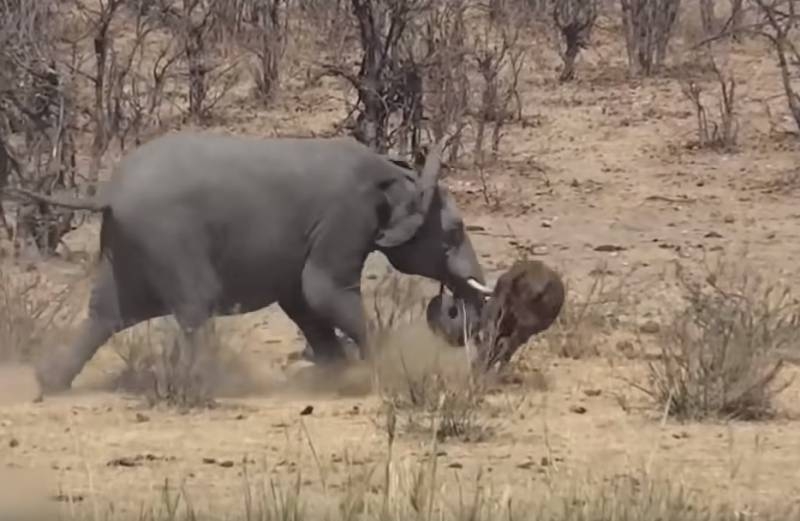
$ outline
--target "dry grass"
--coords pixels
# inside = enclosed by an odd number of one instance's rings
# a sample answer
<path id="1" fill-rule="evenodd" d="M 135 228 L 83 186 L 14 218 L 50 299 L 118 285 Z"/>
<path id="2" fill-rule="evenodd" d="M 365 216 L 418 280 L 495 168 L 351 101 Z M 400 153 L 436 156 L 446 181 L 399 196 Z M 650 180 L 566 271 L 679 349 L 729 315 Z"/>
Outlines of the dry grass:
<path id="1" fill-rule="evenodd" d="M 772 510 L 756 512 L 737 510 L 727 504 L 709 500 L 675 482 L 641 471 L 634 471 L 601 480 L 587 474 L 579 476 L 555 472 L 535 486 L 525 485 L 495 489 L 481 470 L 467 480 L 454 483 L 446 478 L 437 440 L 433 438 L 426 447 L 425 456 L 409 460 L 398 458 L 393 450 L 395 440 L 394 423 L 388 420 L 386 457 L 362 472 L 351 468 L 342 488 L 335 495 L 318 493 L 300 472 L 292 476 L 280 476 L 266 466 L 260 469 L 246 466 L 240 475 L 242 494 L 238 508 L 215 511 L 213 505 L 202 509 L 196 500 L 199 496 L 185 482 L 178 485 L 165 481 L 151 503 L 142 505 L 137 521 L 197 521 L 201 520 L 294 521 L 325 519 L 330 521 L 413 520 L 470 521 L 503 519 L 549 521 L 737 521 L 748 519 L 792 521 L 800 519 L 800 512 L 787 501 L 785 505 L 773 505 Z M 134 519 L 116 512 L 112 504 L 87 506 L 85 502 L 71 503 L 67 495 L 57 518 L 72 521 L 106 519 L 110 521 Z"/>
<path id="2" fill-rule="evenodd" d="M 614 326 L 613 320 L 626 305 L 625 285 L 627 278 L 621 276 L 617 282 L 611 281 L 608 270 L 603 264 L 592 270 L 592 282 L 582 296 L 571 290 L 571 284 L 565 279 L 567 297 L 559 316 L 550 328 L 539 335 L 550 353 L 558 356 L 577 359 L 601 355 L 599 336 Z"/>
<path id="3" fill-rule="evenodd" d="M 799 307 L 789 288 L 767 279 L 739 259 L 734 263 L 720 258 L 702 281 L 693 280 L 681 264 L 677 264 L 676 278 L 686 304 L 668 320 L 658 336 L 659 359 L 649 363 L 649 386 L 643 389 L 670 415 L 683 419 L 699 420 L 710 418 L 760 419 L 773 415 L 772 399 L 791 383 L 781 381 L 782 355 L 796 350 L 800 345 Z"/>
<path id="4" fill-rule="evenodd" d="M 239 354 L 225 339 L 224 328 L 217 319 L 208 321 L 204 328 L 198 332 L 196 349 L 190 349 L 186 339 L 172 318 L 164 318 L 117 334 L 112 341 L 113 348 L 124 363 L 122 370 L 113 380 L 113 388 L 144 395 L 150 405 L 163 404 L 179 407 L 213 406 L 216 394 L 231 382 L 238 379 L 240 386 L 247 385 L 246 365 L 241 361 Z"/>
<path id="5" fill-rule="evenodd" d="M 482 423 L 480 413 L 485 388 L 479 377 L 471 373 L 465 349 L 452 347 L 429 330 L 424 317 L 427 300 L 417 280 L 387 272 L 376 284 L 369 296 L 372 303 L 370 322 L 377 353 L 373 369 L 375 382 L 384 404 L 384 414 L 394 417 L 399 414 L 405 417 L 408 432 L 427 432 L 431 427 L 430 418 L 436 416 L 440 419 L 435 432 L 439 440 L 454 438 L 464 441 L 484 439 L 490 432 Z"/>
<path id="6" fill-rule="evenodd" d="M 68 304 L 69 288 L 65 287 L 51 292 L 42 291 L 44 287 L 44 279 L 38 272 L 14 273 L 0 266 L 0 363 L 29 362 L 41 353 L 55 337 L 63 326 L 65 316 L 73 317 L 74 311 Z"/>

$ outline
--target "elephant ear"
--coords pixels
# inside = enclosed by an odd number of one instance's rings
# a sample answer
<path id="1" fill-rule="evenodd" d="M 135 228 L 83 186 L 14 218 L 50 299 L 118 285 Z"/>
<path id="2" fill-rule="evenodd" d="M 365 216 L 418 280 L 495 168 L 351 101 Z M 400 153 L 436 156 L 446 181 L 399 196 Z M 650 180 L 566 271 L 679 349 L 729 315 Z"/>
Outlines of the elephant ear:
<path id="1" fill-rule="evenodd" d="M 381 182 L 378 187 L 383 197 L 383 201 L 379 204 L 378 211 L 380 226 L 375 243 L 382 248 L 389 248 L 399 246 L 412 238 L 423 223 L 425 219 L 437 185 L 441 162 L 440 156 L 444 145 L 443 141 L 428 155 L 418 179 L 414 181 L 412 176 L 398 176 Z M 406 168 L 407 163 L 400 160 L 389 159 L 392 163 Z"/>
<path id="2" fill-rule="evenodd" d="M 379 230 L 375 242 L 380 248 L 392 248 L 406 242 L 412 238 L 424 221 L 425 216 L 420 207 L 420 198 L 416 183 L 407 178 L 387 180 L 379 184 L 382 200 L 378 207 Z"/>

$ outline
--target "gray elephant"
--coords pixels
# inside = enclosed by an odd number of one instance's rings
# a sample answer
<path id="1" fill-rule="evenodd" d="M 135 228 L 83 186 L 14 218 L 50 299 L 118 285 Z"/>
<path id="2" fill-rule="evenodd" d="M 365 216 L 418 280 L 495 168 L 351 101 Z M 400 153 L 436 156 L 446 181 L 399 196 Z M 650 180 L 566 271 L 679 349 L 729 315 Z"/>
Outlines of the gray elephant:
<path id="1" fill-rule="evenodd" d="M 474 335 L 474 331 L 479 325 L 479 309 L 474 306 L 466 306 L 463 301 L 457 299 L 451 294 L 441 291 L 429 301 L 426 310 L 426 320 L 429 328 L 453 346 L 458 347 L 465 346 L 466 341 Z"/>
<path id="2" fill-rule="evenodd" d="M 88 312 L 77 339 L 68 349 L 54 351 L 37 362 L 36 373 L 43 394 L 66 390 L 91 357 L 114 334 L 148 319 L 172 314 L 189 338 L 212 316 L 251 312 L 276 303 L 296 323 L 313 349 L 315 364 L 342 360 L 345 354 L 334 328 L 355 340 L 363 359 L 367 356 L 367 334 L 360 287 L 362 267 L 369 252 L 379 250 L 398 271 L 440 281 L 468 306 L 479 309 L 487 292 L 483 272 L 454 201 L 438 181 L 443 143 L 432 147 L 419 173 L 404 162 L 390 159 L 349 138 L 287 138 L 265 139 L 182 133 L 155 138 L 124 157 L 102 194 L 91 199 L 63 199 L 17 190 L 20 194 L 53 204 L 102 211 L 99 259 Z"/>

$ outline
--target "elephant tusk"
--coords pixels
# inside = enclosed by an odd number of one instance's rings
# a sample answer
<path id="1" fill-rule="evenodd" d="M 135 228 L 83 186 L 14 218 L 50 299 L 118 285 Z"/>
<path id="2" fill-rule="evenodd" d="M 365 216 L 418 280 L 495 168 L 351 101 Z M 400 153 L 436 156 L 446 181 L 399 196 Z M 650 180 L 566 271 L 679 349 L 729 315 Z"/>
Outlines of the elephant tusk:
<path id="1" fill-rule="evenodd" d="M 467 281 L 468 285 L 474 289 L 483 293 L 487 295 L 491 295 L 493 293 L 493 289 L 486 286 L 482 284 L 473 278 L 469 278 Z"/>

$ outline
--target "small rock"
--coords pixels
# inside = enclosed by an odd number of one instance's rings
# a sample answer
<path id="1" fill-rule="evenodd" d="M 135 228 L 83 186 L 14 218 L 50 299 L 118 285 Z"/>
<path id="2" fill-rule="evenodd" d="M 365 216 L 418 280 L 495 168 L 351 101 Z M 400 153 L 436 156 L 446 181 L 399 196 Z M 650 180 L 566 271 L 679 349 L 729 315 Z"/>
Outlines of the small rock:
<path id="1" fill-rule="evenodd" d="M 247 416 L 243 414 L 239 414 L 233 419 L 238 420 L 243 420 L 247 418 Z"/>
<path id="2" fill-rule="evenodd" d="M 137 423 L 142 423 L 147 422 L 151 419 L 146 415 L 140 412 L 136 414 L 135 419 Z"/>
<path id="3" fill-rule="evenodd" d="M 463 467 L 462 463 L 454 462 L 448 465 L 449 468 L 458 469 L 462 469 Z"/>
<path id="4" fill-rule="evenodd" d="M 616 345 L 616 349 L 622 353 L 627 357 L 631 357 L 635 355 L 635 351 L 634 344 L 629 340 L 619 340 Z"/>
<path id="5" fill-rule="evenodd" d="M 205 464 L 216 464 L 216 460 L 215 458 L 205 457 L 201 461 Z"/>
<path id="6" fill-rule="evenodd" d="M 652 320 L 646 322 L 640 326 L 640 332 L 647 334 L 654 334 L 660 332 L 660 325 L 656 322 Z"/>
<path id="7" fill-rule="evenodd" d="M 311 405 L 307 405 L 300 413 L 301 416 L 304 416 L 312 414 L 314 407 Z"/>
<path id="8" fill-rule="evenodd" d="M 132 467 L 138 466 L 139 462 L 136 459 L 128 457 L 124 457 L 118 458 L 112 460 L 107 463 L 107 466 Z"/>
<path id="9" fill-rule="evenodd" d="M 225 468 L 230 468 L 234 466 L 234 462 L 230 460 L 226 460 L 219 463 L 219 466 Z"/>
<path id="10" fill-rule="evenodd" d="M 570 412 L 572 412 L 576 414 L 584 414 L 588 411 L 585 407 L 577 405 L 578 406 L 574 405 L 569 408 Z"/>
<path id="11" fill-rule="evenodd" d="M 11 448 L 15 448 L 19 446 L 19 441 L 15 438 L 11 438 L 9 441 L 8 446 Z"/>
<path id="12" fill-rule="evenodd" d="M 542 457 L 540 461 L 540 465 L 543 466 L 548 466 L 550 465 L 550 461 L 549 458 L 545 457 Z"/>
<path id="13" fill-rule="evenodd" d="M 541 224 L 542 227 L 546 228 L 550 228 L 552 227 L 552 223 L 549 221 L 543 221 Z"/>
<path id="14" fill-rule="evenodd" d="M 684 431 L 680 431 L 682 432 L 674 433 L 673 432 L 672 437 L 676 439 L 685 439 L 689 438 L 689 434 Z"/>
<path id="15" fill-rule="evenodd" d="M 735 218 L 733 215 L 729 214 L 724 217 L 723 221 L 728 224 L 731 224 L 735 222 Z"/>
<path id="16" fill-rule="evenodd" d="M 536 464 L 532 461 L 528 461 L 516 465 L 517 468 L 522 469 L 526 469 L 526 470 L 531 468 Z"/>
<path id="17" fill-rule="evenodd" d="M 79 494 L 73 495 L 68 495 L 61 493 L 63 494 L 59 494 L 51 496 L 51 500 L 58 502 L 81 502 L 84 500 L 84 496 Z"/>
<path id="18" fill-rule="evenodd" d="M 601 252 L 615 252 L 624 251 L 627 249 L 622 246 L 610 244 L 602 244 L 594 247 L 594 251 Z"/>
<path id="19" fill-rule="evenodd" d="M 586 389 L 583 391 L 586 396 L 593 397 L 599 396 L 602 392 L 600 389 Z"/>
<path id="20" fill-rule="evenodd" d="M 723 236 L 719 233 L 715 231 L 710 231 L 703 236 L 706 238 L 722 238 Z"/>

